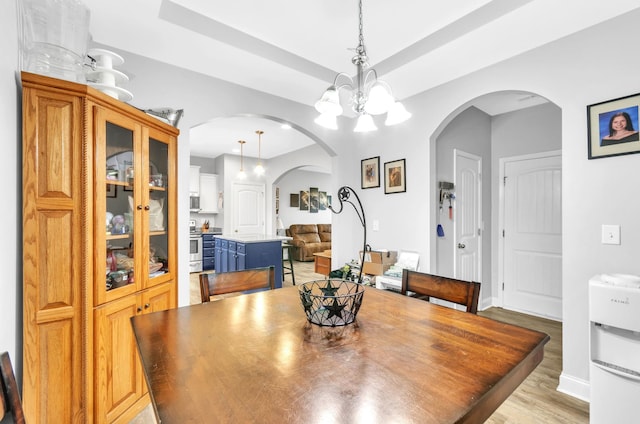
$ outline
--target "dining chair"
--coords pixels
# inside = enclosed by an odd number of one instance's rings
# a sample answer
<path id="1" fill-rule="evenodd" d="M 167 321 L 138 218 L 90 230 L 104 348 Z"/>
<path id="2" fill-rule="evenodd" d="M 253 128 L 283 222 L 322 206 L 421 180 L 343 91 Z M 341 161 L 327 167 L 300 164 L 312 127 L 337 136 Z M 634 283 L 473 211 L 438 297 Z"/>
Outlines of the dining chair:
<path id="1" fill-rule="evenodd" d="M 405 295 L 410 292 L 420 295 L 425 301 L 432 297 L 444 300 L 467 307 L 465 311 L 476 315 L 477 311 L 480 288 L 480 283 L 455 279 L 404 269 L 402 277 L 401 293 Z"/>
<path id="2" fill-rule="evenodd" d="M 14 424 L 24 424 L 25 422 L 20 396 L 18 389 L 9 355 L 6 351 L 5 352 L 0 353 L 0 370 L 1 380 L 0 382 L 2 395 L 0 398 L 0 421 L 2 421 L 7 413 L 10 413 Z"/>
<path id="3" fill-rule="evenodd" d="M 238 271 L 233 271 L 221 273 L 212 273 L 200 274 L 200 283 L 201 299 L 203 303 L 210 301 L 210 297 L 216 295 L 260 289 L 275 289 L 275 266 L 270 267 L 250 269 Z"/>

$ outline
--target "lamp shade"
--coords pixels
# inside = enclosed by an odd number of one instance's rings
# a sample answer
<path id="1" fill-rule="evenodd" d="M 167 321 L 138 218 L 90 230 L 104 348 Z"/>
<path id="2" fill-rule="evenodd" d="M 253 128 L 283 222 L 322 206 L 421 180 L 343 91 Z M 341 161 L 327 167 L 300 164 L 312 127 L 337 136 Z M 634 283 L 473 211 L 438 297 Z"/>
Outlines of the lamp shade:
<path id="1" fill-rule="evenodd" d="M 364 113 L 359 116 L 356 126 L 354 129 L 354 132 L 366 132 L 378 130 L 374 122 L 372 116 Z"/>
<path id="2" fill-rule="evenodd" d="M 335 130 L 338 128 L 337 123 L 337 117 L 334 115 L 330 115 L 325 113 L 318 116 L 314 121 L 314 122 L 323 127 L 329 129 Z"/>
<path id="3" fill-rule="evenodd" d="M 320 99 L 315 103 L 315 107 L 318 112 L 322 114 L 326 114 L 336 116 L 342 114 L 343 110 L 340 104 L 339 93 L 335 86 L 331 86 L 325 91 Z"/>
<path id="4" fill-rule="evenodd" d="M 394 100 L 390 93 L 388 88 L 382 83 L 379 81 L 374 83 L 369 91 L 368 98 L 364 107 L 364 110 L 371 115 L 378 115 L 387 112 L 393 103 Z"/>
<path id="5" fill-rule="evenodd" d="M 401 102 L 395 101 L 387 113 L 387 117 L 385 121 L 385 125 L 389 126 L 397 124 L 406 121 L 413 115 L 407 111 Z"/>

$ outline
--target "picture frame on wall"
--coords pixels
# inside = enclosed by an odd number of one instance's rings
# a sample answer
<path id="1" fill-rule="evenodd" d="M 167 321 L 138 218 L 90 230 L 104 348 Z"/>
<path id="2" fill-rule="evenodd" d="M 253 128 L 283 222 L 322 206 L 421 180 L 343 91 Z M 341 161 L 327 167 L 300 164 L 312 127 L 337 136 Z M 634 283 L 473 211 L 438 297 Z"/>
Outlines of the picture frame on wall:
<path id="1" fill-rule="evenodd" d="M 299 208 L 300 204 L 300 197 L 299 193 L 291 193 L 290 196 L 290 207 L 292 207 Z"/>
<path id="2" fill-rule="evenodd" d="M 300 191 L 299 209 L 305 211 L 309 210 L 309 191 Z"/>
<path id="3" fill-rule="evenodd" d="M 385 194 L 390 194 L 395 193 L 406 192 L 406 159 L 401 159 L 384 163 Z"/>
<path id="4" fill-rule="evenodd" d="M 310 187 L 309 194 L 310 201 L 309 206 L 309 212 L 312 213 L 317 213 L 319 209 L 319 191 L 317 187 Z"/>
<path id="5" fill-rule="evenodd" d="M 588 134 L 588 159 L 594 159 L 636 153 L 640 153 L 640 122 L 639 117 L 640 93 L 631 95 L 594 104 L 587 106 Z"/>
<path id="6" fill-rule="evenodd" d="M 380 176 L 379 172 L 380 166 L 380 156 L 375 156 L 377 157 L 373 157 L 361 160 L 361 188 L 364 189 L 375 188 L 380 187 Z"/>
<path id="7" fill-rule="evenodd" d="M 327 193 L 324 191 L 320 191 L 319 194 L 319 210 L 326 210 L 327 208 Z"/>
<path id="8" fill-rule="evenodd" d="M 109 198 L 116 198 L 117 196 L 117 185 L 113 184 L 107 184 L 106 189 L 106 197 Z"/>

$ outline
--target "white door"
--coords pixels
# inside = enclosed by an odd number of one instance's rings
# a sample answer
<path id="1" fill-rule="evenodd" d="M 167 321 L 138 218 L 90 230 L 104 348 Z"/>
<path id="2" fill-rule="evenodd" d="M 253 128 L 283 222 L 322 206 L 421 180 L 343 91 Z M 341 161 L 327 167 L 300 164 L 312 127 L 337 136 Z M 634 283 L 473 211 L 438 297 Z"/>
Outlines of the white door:
<path id="1" fill-rule="evenodd" d="M 454 276 L 458 279 L 481 282 L 482 245 L 481 240 L 482 205 L 481 198 L 481 176 L 482 162 L 480 157 L 454 149 L 455 167 L 455 230 L 454 243 L 455 261 Z"/>
<path id="2" fill-rule="evenodd" d="M 561 238 L 562 234 L 561 213 L 561 156 L 554 152 L 550 154 L 533 157 L 514 158 L 504 162 L 504 211 L 503 302 L 504 308 L 526 312 L 555 319 L 562 319 L 562 249 Z"/>
<path id="3" fill-rule="evenodd" d="M 265 234 L 265 188 L 264 184 L 245 182 L 233 182 L 232 187 L 232 230 L 234 234 Z"/>

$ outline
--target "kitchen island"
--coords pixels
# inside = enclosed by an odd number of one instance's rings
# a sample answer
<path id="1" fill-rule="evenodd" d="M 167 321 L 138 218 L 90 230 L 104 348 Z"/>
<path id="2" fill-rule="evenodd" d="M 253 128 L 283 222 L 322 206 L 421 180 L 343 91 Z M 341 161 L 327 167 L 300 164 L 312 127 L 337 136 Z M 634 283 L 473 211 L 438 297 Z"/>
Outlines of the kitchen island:
<path id="1" fill-rule="evenodd" d="M 283 279 L 282 258 L 282 241 L 291 239 L 290 237 L 266 235 L 248 234 L 246 235 L 225 235 L 215 236 L 215 260 L 216 272 L 224 272 L 264 267 L 275 266 L 275 288 L 281 288 Z"/>

